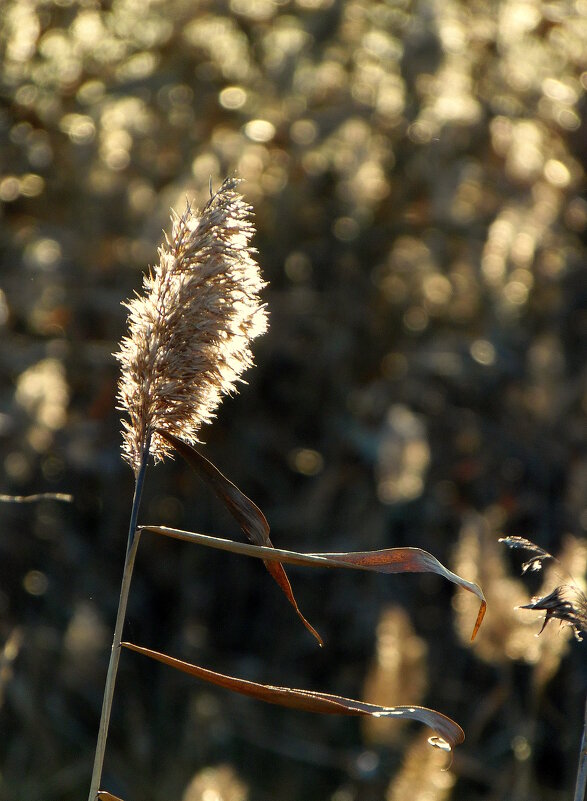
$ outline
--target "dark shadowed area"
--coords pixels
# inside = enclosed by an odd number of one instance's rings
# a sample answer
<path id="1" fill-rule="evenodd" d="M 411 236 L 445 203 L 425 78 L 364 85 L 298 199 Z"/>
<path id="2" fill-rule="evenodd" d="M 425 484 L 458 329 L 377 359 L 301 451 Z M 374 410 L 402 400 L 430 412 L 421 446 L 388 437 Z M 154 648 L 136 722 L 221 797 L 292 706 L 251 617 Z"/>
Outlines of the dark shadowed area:
<path id="1" fill-rule="evenodd" d="M 425 705 L 455 719 L 467 734 L 452 761 L 425 742 L 432 732 L 413 722 L 314 715 L 236 696 L 125 649 L 122 653 L 104 773 L 103 788 L 126 801 L 565 801 L 573 795 L 587 685 L 585 646 L 554 620 L 537 638 L 545 612 L 518 608 L 572 577 L 585 590 L 587 517 L 585 200 L 587 3 L 583 0 L 64 0 L 3 0 L 0 9 L 0 490 L 4 496 L 63 492 L 73 499 L 0 500 L 0 801 L 78 801 L 87 797 L 125 550 L 134 476 L 121 457 L 120 415 L 115 408 L 119 367 L 112 355 L 126 330 L 125 300 L 141 287 L 143 270 L 154 263 L 171 208 L 183 211 L 186 197 L 200 207 L 227 175 L 238 174 L 256 216 L 258 260 L 268 285 L 269 332 L 253 343 L 256 363 L 237 397 L 225 399 L 213 424 L 202 429 L 202 452 L 265 512 L 275 548 L 316 553 L 418 546 L 485 592 L 489 609 L 476 641 L 470 642 L 479 599 L 436 575 L 392 575 L 287 567 L 299 607 L 326 642 L 321 650 L 259 561 L 144 532 L 140 542 L 124 637 L 137 644 L 239 679 L 342 695 L 378 705 Z M 240 528 L 208 486 L 179 458 L 148 469 L 139 522 L 241 539 Z M 523 555 L 498 543 L 499 537 L 526 537 L 559 559 L 521 577 Z"/>

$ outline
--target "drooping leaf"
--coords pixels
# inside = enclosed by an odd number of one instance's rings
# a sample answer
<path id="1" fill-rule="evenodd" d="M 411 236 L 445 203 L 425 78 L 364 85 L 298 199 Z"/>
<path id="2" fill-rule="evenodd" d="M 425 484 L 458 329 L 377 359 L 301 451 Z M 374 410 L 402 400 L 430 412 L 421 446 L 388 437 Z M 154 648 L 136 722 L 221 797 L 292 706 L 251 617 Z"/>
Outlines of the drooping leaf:
<path id="1" fill-rule="evenodd" d="M 215 465 L 192 446 L 171 434 L 164 431 L 157 431 L 159 435 L 171 444 L 175 449 L 213 490 L 224 503 L 229 511 L 237 521 L 247 537 L 252 543 L 269 547 L 273 547 L 269 537 L 270 527 L 264 514 L 254 502 L 250 499 L 232 482 L 221 473 Z"/>
<path id="2" fill-rule="evenodd" d="M 100 790 L 97 794 L 97 798 L 101 801 L 123 801 L 119 798 L 106 791 Z"/>
<path id="3" fill-rule="evenodd" d="M 321 553 L 307 554 L 260 546 L 253 546 L 207 535 L 159 526 L 142 526 L 141 530 L 149 531 L 170 537 L 234 553 L 301 566 L 316 567 L 347 568 L 387 573 L 425 572 L 436 573 L 477 596 L 480 601 L 480 607 L 471 638 L 474 639 L 484 617 L 486 608 L 486 600 L 480 587 L 453 573 L 428 552 L 418 548 L 409 547 L 360 552 L 338 553 Z"/>
<path id="4" fill-rule="evenodd" d="M 255 503 L 244 494 L 236 485 L 223 475 L 213 463 L 201 454 L 193 447 L 168 432 L 158 431 L 159 435 L 173 446 L 206 483 L 212 488 L 238 523 L 246 537 L 255 545 L 270 548 L 274 547 L 269 536 L 270 528 L 265 516 Z M 294 596 L 290 581 L 283 567 L 279 561 L 264 560 L 265 567 L 283 592 L 304 625 L 322 647 L 323 641 L 320 635 L 303 615 Z"/>
<path id="5" fill-rule="evenodd" d="M 448 751 L 464 741 L 464 732 L 458 724 L 443 714 L 422 706 L 407 706 L 385 707 L 326 693 L 307 690 L 262 684 L 221 674 L 131 643 L 123 642 L 124 647 L 149 657 L 188 674 L 229 690 L 266 702 L 314 713 L 359 716 L 392 717 L 413 719 L 419 721 L 435 731 L 437 736 L 429 738 L 430 744 Z"/>

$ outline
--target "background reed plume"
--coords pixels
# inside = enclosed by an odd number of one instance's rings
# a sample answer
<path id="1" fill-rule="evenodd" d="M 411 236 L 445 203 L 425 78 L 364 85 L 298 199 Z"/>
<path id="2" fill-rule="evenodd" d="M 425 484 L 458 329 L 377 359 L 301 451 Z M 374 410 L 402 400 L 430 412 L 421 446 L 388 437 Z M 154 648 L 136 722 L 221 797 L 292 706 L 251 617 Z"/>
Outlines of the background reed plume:
<path id="1" fill-rule="evenodd" d="M 202 424 L 210 420 L 223 394 L 231 393 L 242 372 L 253 363 L 249 342 L 267 329 L 267 314 L 257 295 L 264 285 L 249 242 L 254 232 L 251 208 L 235 190 L 239 180 L 228 177 L 199 214 L 188 205 L 182 217 L 174 215 L 171 235 L 159 249 L 159 263 L 143 280 L 144 293 L 126 303 L 129 310 L 129 334 L 123 340 L 117 357 L 123 367 L 119 387 L 119 408 L 128 413 L 130 419 L 124 422 L 123 454 L 137 475 L 143 451 L 150 441 L 149 451 L 158 462 L 172 449 L 154 430 L 160 429 L 193 444 Z"/>

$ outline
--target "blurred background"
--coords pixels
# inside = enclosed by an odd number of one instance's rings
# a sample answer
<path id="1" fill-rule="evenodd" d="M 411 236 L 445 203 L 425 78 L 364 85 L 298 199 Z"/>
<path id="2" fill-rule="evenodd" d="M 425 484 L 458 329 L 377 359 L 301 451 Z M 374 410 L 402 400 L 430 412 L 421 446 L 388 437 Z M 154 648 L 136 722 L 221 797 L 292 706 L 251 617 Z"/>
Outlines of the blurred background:
<path id="1" fill-rule="evenodd" d="M 582 240 L 587 226 L 587 204 L 582 196 L 586 150 L 587 4 L 584 0 L 112 0 L 4 0 L 0 6 L 1 78 L 0 139 L 0 493 L 70 493 L 73 501 L 0 502 L 0 792 L 1 801 L 64 801 L 86 798 L 122 569 L 133 484 L 131 470 L 121 461 L 114 353 L 125 330 L 124 300 L 139 288 L 174 208 L 182 210 L 187 196 L 200 206 L 225 176 L 237 172 L 256 214 L 258 256 L 266 279 L 271 331 L 253 344 L 257 361 L 238 397 L 225 400 L 214 424 L 203 431 L 204 453 L 266 512 L 276 548 L 321 551 L 420 546 L 485 590 L 490 608 L 475 644 L 470 642 L 477 601 L 436 576 L 383 576 L 345 571 L 288 570 L 300 606 L 327 642 L 320 651 L 259 563 L 146 534 L 140 544 L 125 637 L 209 668 L 258 681 L 322 690 L 384 704 L 426 704 L 458 720 L 468 736 L 451 763 L 425 743 L 431 732 L 410 723 L 313 716 L 232 696 L 127 651 L 122 655 L 103 784 L 126 801 L 560 801 L 573 793 L 587 680 L 585 648 L 555 622 L 538 638 L 541 615 L 514 608 L 572 576 L 583 587 L 586 565 L 586 382 L 587 284 Z M 239 529 L 194 473 L 179 459 L 149 470 L 139 521 L 240 538 Z M 527 536 L 560 558 L 561 566 L 520 578 L 520 557 L 496 542 L 504 534 Z"/>

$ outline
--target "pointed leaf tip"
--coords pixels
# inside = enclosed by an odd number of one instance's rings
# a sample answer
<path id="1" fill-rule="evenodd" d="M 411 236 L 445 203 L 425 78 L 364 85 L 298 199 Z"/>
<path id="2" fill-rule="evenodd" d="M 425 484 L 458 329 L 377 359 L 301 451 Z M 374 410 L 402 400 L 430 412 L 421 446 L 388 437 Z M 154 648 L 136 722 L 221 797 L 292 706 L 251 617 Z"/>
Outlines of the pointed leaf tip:
<path id="1" fill-rule="evenodd" d="M 474 641 L 478 632 L 485 615 L 486 611 L 487 604 L 484 598 L 482 598 L 479 610 L 474 627 L 471 637 L 471 641 Z"/>
<path id="2" fill-rule="evenodd" d="M 296 600 L 288 577 L 281 563 L 279 562 L 270 562 L 264 559 L 264 564 L 266 568 L 280 588 L 290 603 L 294 608 L 298 616 L 306 628 L 317 641 L 320 647 L 324 647 L 324 642 L 321 636 L 305 617 L 300 610 Z"/>

